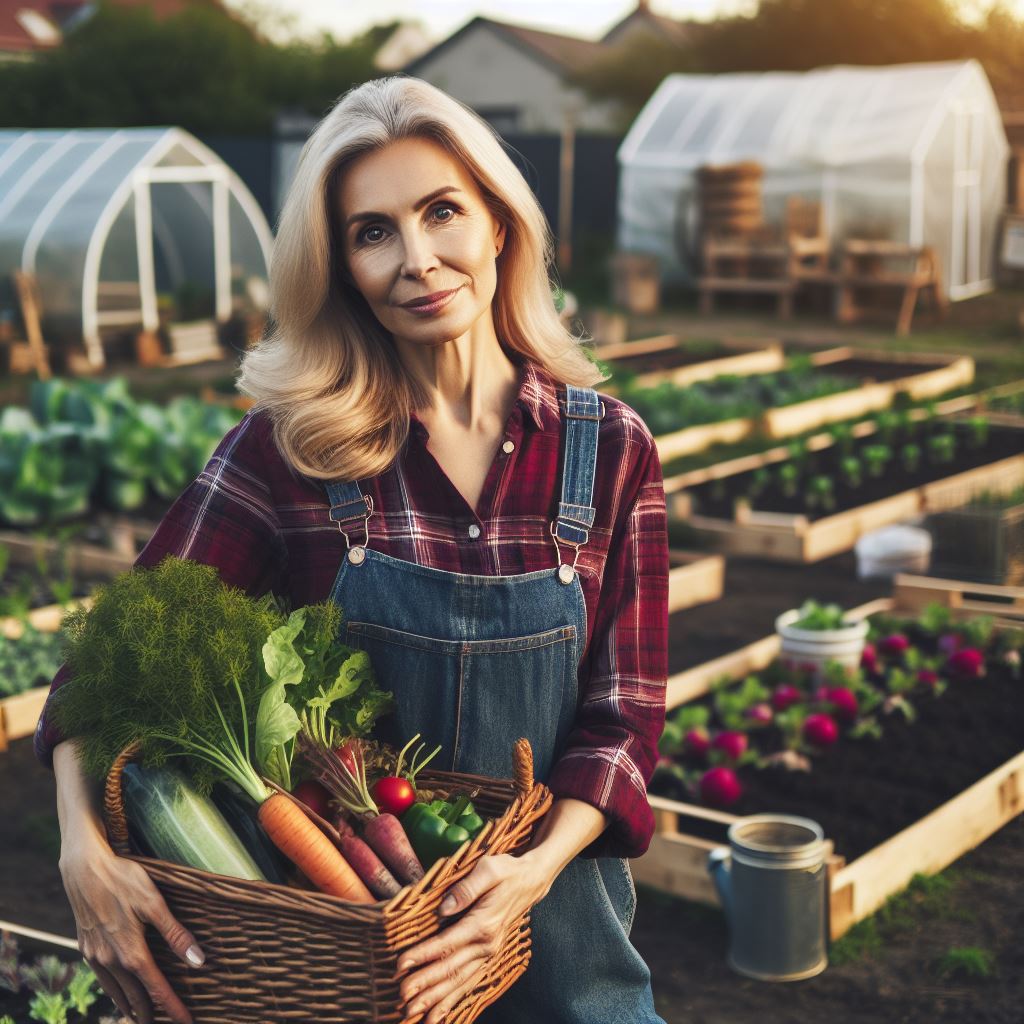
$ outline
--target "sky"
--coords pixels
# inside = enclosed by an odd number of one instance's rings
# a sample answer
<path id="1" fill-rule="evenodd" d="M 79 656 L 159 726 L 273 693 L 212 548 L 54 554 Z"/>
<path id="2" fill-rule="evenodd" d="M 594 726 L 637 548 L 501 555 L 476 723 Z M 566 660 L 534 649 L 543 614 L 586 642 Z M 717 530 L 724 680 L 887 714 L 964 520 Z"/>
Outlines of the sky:
<path id="1" fill-rule="evenodd" d="M 269 37 L 279 39 L 314 36 L 327 30 L 340 40 L 359 33 L 372 25 L 398 19 L 420 19 L 435 42 L 443 39 L 475 15 L 480 15 L 592 39 L 598 37 L 635 7 L 635 0 L 372 0 L 225 0 L 227 6 L 238 9 L 255 9 L 261 12 L 260 24 Z M 703 20 L 755 7 L 755 0 L 652 0 L 651 7 L 654 12 L 679 19 L 692 18 Z M 996 0 L 953 0 L 966 14 L 973 14 L 991 5 Z M 1005 0 L 1016 13 L 1024 18 L 1024 0 Z"/>

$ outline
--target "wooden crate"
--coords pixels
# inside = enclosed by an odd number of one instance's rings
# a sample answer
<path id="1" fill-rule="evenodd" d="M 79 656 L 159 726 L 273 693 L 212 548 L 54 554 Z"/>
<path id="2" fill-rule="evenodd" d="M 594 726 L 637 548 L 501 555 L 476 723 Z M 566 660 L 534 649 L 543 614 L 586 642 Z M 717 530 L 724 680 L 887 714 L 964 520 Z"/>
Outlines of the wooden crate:
<path id="1" fill-rule="evenodd" d="M 828 858 L 830 936 L 833 941 L 880 907 L 890 897 L 904 888 L 916 873 L 937 873 L 1024 811 L 1024 751 L 930 813 L 849 864 L 832 853 Z M 658 828 L 647 853 L 631 862 L 634 880 L 683 898 L 717 906 L 719 899 L 706 869 L 707 853 L 723 843 L 688 834 L 696 822 L 719 826 L 723 833 L 737 816 L 651 795 Z M 874 601 L 851 610 L 850 616 L 862 617 L 880 613 L 913 614 L 932 601 L 943 602 L 959 618 L 991 613 L 1000 626 L 1024 626 L 1024 588 L 984 587 L 920 577 L 897 576 L 892 597 Z M 775 634 L 669 679 L 667 705 L 672 708 L 702 696 L 723 675 L 736 680 L 766 667 L 779 655 L 781 643 Z"/>
<path id="2" fill-rule="evenodd" d="M 39 686 L 19 694 L 0 699 L 0 752 L 7 750 L 10 741 L 33 734 L 49 690 L 49 686 Z M 31 625 L 43 632 L 57 632 L 66 610 L 62 605 L 50 605 L 34 609 L 27 615 Z M 22 622 L 14 617 L 0 619 L 0 635 L 13 639 L 20 637 L 24 630 Z M 75 604 L 88 608 L 91 604 L 90 598 L 76 600 Z"/>
<path id="3" fill-rule="evenodd" d="M 725 559 L 719 555 L 669 550 L 669 594 L 668 605 L 670 614 L 696 605 L 717 600 L 723 595 Z"/>

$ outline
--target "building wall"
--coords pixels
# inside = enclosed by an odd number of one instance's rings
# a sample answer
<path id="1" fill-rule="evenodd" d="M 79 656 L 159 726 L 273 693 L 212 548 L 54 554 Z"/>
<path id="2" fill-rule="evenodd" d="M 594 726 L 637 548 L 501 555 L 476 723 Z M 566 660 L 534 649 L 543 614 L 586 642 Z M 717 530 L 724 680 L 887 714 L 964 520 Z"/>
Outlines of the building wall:
<path id="1" fill-rule="evenodd" d="M 489 119 L 500 132 L 553 133 L 561 131 L 565 104 L 574 101 L 580 105 L 577 130 L 610 133 L 614 131 L 614 105 L 588 101 L 580 91 L 567 88 L 555 69 L 542 60 L 534 58 L 484 25 L 479 25 L 465 33 L 434 56 L 417 65 L 411 73 L 439 87 Z"/>

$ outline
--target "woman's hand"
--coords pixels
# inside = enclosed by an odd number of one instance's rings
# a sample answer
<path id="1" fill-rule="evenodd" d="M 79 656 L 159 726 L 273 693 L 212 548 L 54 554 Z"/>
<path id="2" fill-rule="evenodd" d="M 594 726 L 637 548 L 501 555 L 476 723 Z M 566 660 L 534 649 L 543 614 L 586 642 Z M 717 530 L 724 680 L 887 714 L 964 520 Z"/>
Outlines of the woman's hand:
<path id="1" fill-rule="evenodd" d="M 530 848 L 520 856 L 502 855 L 482 857 L 468 876 L 454 886 L 442 902 L 438 913 L 445 916 L 467 911 L 463 919 L 403 953 L 398 962 L 399 971 L 418 968 L 402 981 L 400 992 L 410 1014 L 429 1011 L 425 1024 L 440 1024 L 452 1008 L 478 981 L 480 972 L 489 957 L 497 952 L 513 923 L 546 895 L 558 874 L 583 849 L 601 834 L 608 824 L 603 812 L 590 805 L 572 798 L 558 798 L 538 826 Z"/>
<path id="2" fill-rule="evenodd" d="M 63 881 L 76 920 L 80 950 L 120 1012 L 145 1024 L 152 1022 L 152 1003 L 158 1006 L 177 1024 L 191 1024 L 192 1017 L 154 962 L 144 937 L 144 925 L 153 924 L 176 954 L 193 967 L 202 966 L 204 956 L 191 934 L 174 918 L 155 885 L 140 865 L 115 855 L 107 841 L 96 806 L 96 793 L 92 793 L 77 761 L 76 741 L 68 740 L 55 747 L 53 759 L 62 842 L 59 865 Z"/>
<path id="3" fill-rule="evenodd" d="M 529 852 L 520 857 L 505 855 L 483 857 L 469 874 L 452 888 L 441 904 L 440 914 L 449 916 L 469 909 L 461 920 L 403 953 L 398 964 L 401 971 L 419 967 L 402 981 L 400 992 L 409 1015 L 429 1011 L 425 1024 L 440 1024 L 454 1005 L 478 982 L 478 974 L 491 956 L 497 952 L 514 922 L 547 894 L 556 874 L 545 861 L 531 859 Z"/>
<path id="4" fill-rule="evenodd" d="M 202 966 L 203 956 L 191 934 L 173 917 L 164 900 L 141 866 L 116 856 L 107 844 L 94 843 L 84 849 L 79 845 L 61 855 L 60 866 L 63 882 L 76 920 L 79 946 L 83 956 L 121 1013 L 145 1024 L 152 1022 L 152 1006 L 158 1006 L 177 1024 L 191 1024 L 192 1017 L 155 963 L 144 936 L 144 924 L 153 924 L 173 951 L 193 967 Z"/>

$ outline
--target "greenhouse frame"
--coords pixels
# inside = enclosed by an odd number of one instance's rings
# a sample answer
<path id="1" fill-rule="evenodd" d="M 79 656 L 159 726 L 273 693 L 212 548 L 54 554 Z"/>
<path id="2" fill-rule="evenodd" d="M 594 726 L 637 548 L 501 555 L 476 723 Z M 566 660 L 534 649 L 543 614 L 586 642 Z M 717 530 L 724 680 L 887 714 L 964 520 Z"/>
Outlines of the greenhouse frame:
<path id="1" fill-rule="evenodd" d="M 104 366 L 103 335 L 109 330 L 159 329 L 158 293 L 185 287 L 200 287 L 212 294 L 211 315 L 223 323 L 236 308 L 264 306 L 273 235 L 258 203 L 235 172 L 196 138 L 178 127 L 152 128 L 0 131 L 0 305 L 13 306 L 12 272 L 17 269 L 35 275 L 46 338 L 83 342 L 90 365 Z"/>
<path id="2" fill-rule="evenodd" d="M 620 166 L 618 248 L 658 255 L 665 279 L 693 280 L 697 229 L 696 171 L 699 167 L 754 160 L 764 167 L 763 200 L 766 223 L 781 223 L 788 195 L 821 201 L 826 231 L 833 245 L 851 237 L 891 240 L 935 249 L 949 296 L 955 301 L 990 290 L 994 283 L 997 233 L 1005 203 L 1008 146 L 996 100 L 980 63 L 967 61 L 875 67 L 838 66 L 800 73 L 781 72 L 710 75 L 673 74 L 664 79 L 631 127 L 617 154 Z"/>

